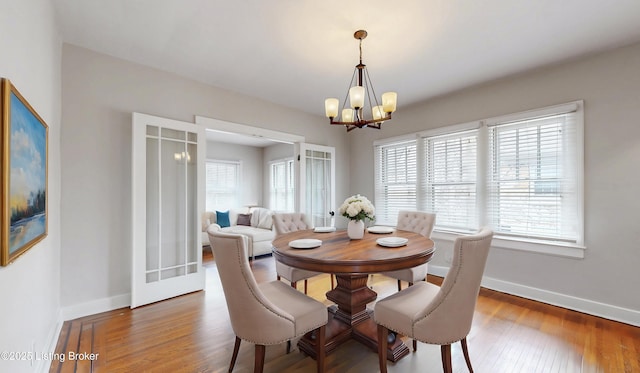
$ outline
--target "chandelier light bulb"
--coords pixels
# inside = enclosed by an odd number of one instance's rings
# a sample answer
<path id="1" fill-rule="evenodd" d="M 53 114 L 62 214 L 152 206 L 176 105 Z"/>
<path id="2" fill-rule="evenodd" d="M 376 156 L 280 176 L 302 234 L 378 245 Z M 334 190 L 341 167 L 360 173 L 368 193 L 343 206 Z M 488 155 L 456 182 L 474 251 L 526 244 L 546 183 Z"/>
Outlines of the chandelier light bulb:
<path id="1" fill-rule="evenodd" d="M 353 109 L 358 109 L 364 107 L 364 99 L 365 91 L 364 87 L 360 86 L 354 86 L 349 89 L 350 104 Z"/>
<path id="2" fill-rule="evenodd" d="M 385 116 L 385 114 L 381 105 L 377 105 L 379 106 L 374 106 L 372 109 L 372 113 L 373 119 L 381 122 L 382 120 Z"/>
<path id="3" fill-rule="evenodd" d="M 345 122 L 353 122 L 354 116 L 354 110 L 352 109 L 343 109 L 342 112 L 342 121 Z"/>
<path id="4" fill-rule="evenodd" d="M 330 118 L 334 118 L 337 117 L 339 105 L 339 100 L 336 98 L 327 98 L 325 101 L 325 108 L 326 116 Z"/>
<path id="5" fill-rule="evenodd" d="M 387 92 L 382 95 L 382 103 L 383 109 L 385 113 L 391 113 L 396 111 L 397 97 L 397 93 L 395 92 Z"/>

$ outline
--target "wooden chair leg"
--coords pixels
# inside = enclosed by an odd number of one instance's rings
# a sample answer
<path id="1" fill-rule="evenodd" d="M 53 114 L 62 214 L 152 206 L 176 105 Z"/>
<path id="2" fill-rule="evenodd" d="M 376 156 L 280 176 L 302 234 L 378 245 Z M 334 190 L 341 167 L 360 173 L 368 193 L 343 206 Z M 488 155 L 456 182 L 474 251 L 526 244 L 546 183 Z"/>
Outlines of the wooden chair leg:
<path id="1" fill-rule="evenodd" d="M 241 344 L 241 340 L 240 338 L 236 336 L 235 341 L 233 353 L 228 372 L 231 373 L 235 365 L 239 350 L 240 344 Z"/>
<path id="2" fill-rule="evenodd" d="M 398 290 L 399 291 L 401 291 L 402 290 L 401 285 L 401 280 L 397 280 Z"/>
<path id="3" fill-rule="evenodd" d="M 382 325 L 378 325 L 377 328 L 378 345 L 379 367 L 381 373 L 387 373 L 387 360 L 388 338 L 388 329 Z"/>
<path id="4" fill-rule="evenodd" d="M 257 345 L 256 343 L 255 348 L 255 358 L 254 369 L 254 373 L 262 373 L 263 371 L 265 355 L 265 345 Z"/>
<path id="5" fill-rule="evenodd" d="M 466 337 L 461 340 L 461 342 L 462 348 L 466 363 L 470 373 L 473 373 L 472 365 L 471 365 L 466 338 Z"/>
<path id="6" fill-rule="evenodd" d="M 415 339 L 413 339 L 413 351 L 416 352 L 417 350 L 417 340 Z"/>
<path id="7" fill-rule="evenodd" d="M 324 325 L 316 330 L 316 350 L 317 372 L 322 373 L 324 372 L 325 360 L 326 327 L 325 325 Z"/>
<path id="8" fill-rule="evenodd" d="M 305 296 L 307 293 L 308 285 L 308 281 L 306 278 L 304 281 L 304 292 Z"/>
<path id="9" fill-rule="evenodd" d="M 452 373 L 451 354 L 451 346 L 450 344 L 448 345 L 441 345 L 441 354 L 443 369 L 444 373 Z"/>
<path id="10" fill-rule="evenodd" d="M 331 289 L 334 289 L 334 275 L 332 274 L 330 274 L 331 282 Z"/>

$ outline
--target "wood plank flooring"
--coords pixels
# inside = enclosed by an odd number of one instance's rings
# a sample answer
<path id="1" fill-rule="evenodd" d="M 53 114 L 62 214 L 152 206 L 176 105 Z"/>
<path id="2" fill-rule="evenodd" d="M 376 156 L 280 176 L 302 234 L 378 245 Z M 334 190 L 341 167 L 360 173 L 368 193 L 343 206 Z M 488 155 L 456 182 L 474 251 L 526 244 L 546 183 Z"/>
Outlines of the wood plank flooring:
<path id="1" fill-rule="evenodd" d="M 209 250 L 205 252 L 205 266 L 207 273 L 206 290 L 131 310 L 126 308 L 64 322 L 50 372 L 226 372 L 232 352 L 234 337 L 214 261 Z M 481 288 L 472 329 L 467 339 L 474 372 L 559 372 L 640 372 L 640 328 Z M 326 371 L 330 373 L 378 371 L 377 354 L 351 340 L 326 358 Z M 315 372 L 315 361 L 296 350 L 287 355 L 284 345 L 267 346 L 265 372 Z M 419 343 L 418 351 L 389 366 L 389 372 L 441 372 L 440 347 Z M 275 280 L 275 266 L 273 257 L 262 257 L 254 261 L 253 270 L 258 281 Z M 330 287 L 328 274 L 309 280 L 309 295 L 329 305 L 324 294 Z M 234 372 L 251 372 L 253 368 L 253 345 L 243 342 Z M 396 281 L 376 274 L 369 282 L 381 298 L 396 292 Z M 467 372 L 459 343 L 452 345 L 453 372 Z M 429 276 L 429 282 L 440 283 L 442 279 Z"/>

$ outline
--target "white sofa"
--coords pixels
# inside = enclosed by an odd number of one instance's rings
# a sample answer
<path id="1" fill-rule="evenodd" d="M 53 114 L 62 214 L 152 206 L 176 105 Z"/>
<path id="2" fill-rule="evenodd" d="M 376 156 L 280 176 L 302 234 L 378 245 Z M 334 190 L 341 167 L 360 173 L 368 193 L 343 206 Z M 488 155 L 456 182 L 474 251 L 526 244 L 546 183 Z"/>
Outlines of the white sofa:
<path id="1" fill-rule="evenodd" d="M 246 208 L 242 209 L 229 209 L 229 227 L 221 227 L 217 222 L 217 216 L 215 211 L 208 211 L 203 214 L 202 219 L 202 244 L 205 246 L 210 244 L 209 237 L 207 233 L 207 229 L 217 230 L 225 232 L 241 234 L 247 238 L 247 244 L 248 256 L 253 259 L 256 256 L 268 254 L 272 253 L 272 241 L 275 237 L 272 219 L 273 212 L 269 209 L 257 207 L 248 212 Z M 238 225 L 238 218 L 240 214 L 247 214 L 251 214 L 250 221 L 250 225 Z"/>

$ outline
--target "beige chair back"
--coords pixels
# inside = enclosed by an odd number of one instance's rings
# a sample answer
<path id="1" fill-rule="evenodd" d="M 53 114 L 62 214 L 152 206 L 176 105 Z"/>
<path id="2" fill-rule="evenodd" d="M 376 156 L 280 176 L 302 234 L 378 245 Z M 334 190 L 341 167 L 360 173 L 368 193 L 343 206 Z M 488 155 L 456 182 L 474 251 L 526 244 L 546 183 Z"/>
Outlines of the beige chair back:
<path id="1" fill-rule="evenodd" d="M 275 230 L 277 235 L 303 230 L 310 228 L 310 225 L 307 221 L 304 213 L 275 213 L 272 217 Z"/>
<path id="2" fill-rule="evenodd" d="M 256 344 L 265 345 L 277 344 L 286 341 L 296 334 L 294 317 L 268 300 L 261 292 L 250 268 L 242 235 L 228 233 L 212 230 L 208 231 L 213 250 L 226 301 L 233 330 L 238 337 Z"/>
<path id="3" fill-rule="evenodd" d="M 414 326 L 414 336 L 419 340 L 429 343 L 445 345 L 458 341 L 466 337 L 471 329 L 472 319 L 493 234 L 489 228 L 484 228 L 476 234 L 457 238 L 454 244 L 454 248 L 452 264 L 436 296 L 416 319 Z"/>
<path id="4" fill-rule="evenodd" d="M 420 234 L 426 237 L 430 237 L 434 227 L 436 216 L 435 214 L 417 211 L 399 211 L 396 228 L 400 230 L 405 230 Z"/>

